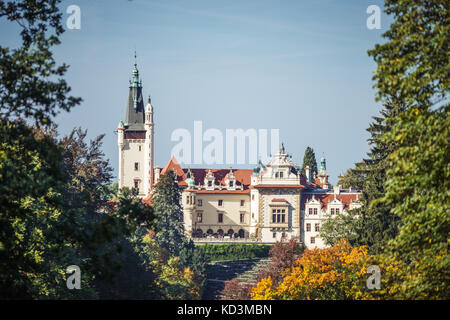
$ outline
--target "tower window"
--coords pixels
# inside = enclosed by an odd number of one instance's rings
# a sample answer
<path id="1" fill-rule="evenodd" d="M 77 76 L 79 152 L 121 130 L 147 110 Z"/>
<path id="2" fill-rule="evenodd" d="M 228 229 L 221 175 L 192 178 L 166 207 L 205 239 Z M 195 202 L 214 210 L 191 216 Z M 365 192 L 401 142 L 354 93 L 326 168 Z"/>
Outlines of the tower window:
<path id="1" fill-rule="evenodd" d="M 138 149 L 139 147 L 139 151 L 141 151 L 141 145 L 139 145 Z"/>
<path id="2" fill-rule="evenodd" d="M 198 212 L 197 215 L 197 221 L 198 223 L 202 223 L 202 212 Z"/>
<path id="3" fill-rule="evenodd" d="M 240 214 L 240 223 L 244 223 L 245 221 L 245 214 Z"/>
<path id="4" fill-rule="evenodd" d="M 135 171 L 139 171 L 139 164 L 140 163 L 136 162 L 134 164 L 134 169 Z"/>
<path id="5" fill-rule="evenodd" d="M 223 200 L 218 200 L 218 206 L 223 206 Z"/>
<path id="6" fill-rule="evenodd" d="M 139 189 L 139 180 L 134 180 L 134 188 Z"/>
<path id="7" fill-rule="evenodd" d="M 223 221 L 223 215 L 224 214 L 220 213 L 218 215 L 218 223 L 222 223 Z"/>
<path id="8" fill-rule="evenodd" d="M 240 200 L 240 205 L 241 207 L 244 206 L 245 202 L 245 200 Z"/>
<path id="9" fill-rule="evenodd" d="M 229 181 L 229 187 L 233 187 L 234 183 L 233 181 Z"/>
<path id="10" fill-rule="evenodd" d="M 208 187 L 211 187 L 212 185 L 212 181 L 208 181 Z"/>
<path id="11" fill-rule="evenodd" d="M 202 206 L 202 200 L 200 199 L 198 199 L 198 206 Z"/>

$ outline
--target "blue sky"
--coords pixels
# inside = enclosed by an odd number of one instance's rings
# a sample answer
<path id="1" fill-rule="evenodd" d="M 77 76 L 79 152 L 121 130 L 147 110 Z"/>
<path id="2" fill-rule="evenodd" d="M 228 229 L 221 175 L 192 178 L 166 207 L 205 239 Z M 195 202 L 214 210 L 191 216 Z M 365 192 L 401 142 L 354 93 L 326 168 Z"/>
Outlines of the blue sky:
<path id="1" fill-rule="evenodd" d="M 105 132 L 104 151 L 116 171 L 118 163 L 117 140 L 115 132 L 118 122 L 124 118 L 128 87 L 136 48 L 138 66 L 143 83 L 145 96 L 151 94 L 155 112 L 155 163 L 163 167 L 170 158 L 170 152 L 175 143 L 169 140 L 173 129 L 184 128 L 193 131 L 193 120 L 202 120 L 204 129 L 217 128 L 224 132 L 228 128 L 280 129 L 280 138 L 296 163 L 301 164 L 305 148 L 310 145 L 315 151 L 318 160 L 324 154 L 332 183 L 336 183 L 337 176 L 362 158 L 368 150 L 366 129 L 372 116 L 377 114 L 381 106 L 374 99 L 375 93 L 371 79 L 375 64 L 366 51 L 382 41 L 381 34 L 389 28 L 388 18 L 382 13 L 381 30 L 369 30 L 366 26 L 368 5 L 378 5 L 383 9 L 383 2 L 378 0 L 319 0 L 315 1 L 229 0 L 200 1 L 102 0 L 64 0 L 61 5 L 64 10 L 73 3 L 81 7 L 81 30 L 66 30 L 62 38 L 62 44 L 55 49 L 56 60 L 71 65 L 66 77 L 73 90 L 73 94 L 83 98 L 83 103 L 72 111 L 58 116 L 59 131 L 63 134 L 78 126 L 88 129 L 90 138 Z M 13 43 L 18 34 L 1 19 L 1 43 Z M 64 20 L 70 15 L 65 13 Z"/>

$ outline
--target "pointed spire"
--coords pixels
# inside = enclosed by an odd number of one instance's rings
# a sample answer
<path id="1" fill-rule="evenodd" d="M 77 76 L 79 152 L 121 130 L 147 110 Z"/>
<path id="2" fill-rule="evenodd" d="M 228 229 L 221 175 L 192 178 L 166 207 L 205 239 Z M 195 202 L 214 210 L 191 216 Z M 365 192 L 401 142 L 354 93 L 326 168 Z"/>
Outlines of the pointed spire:
<path id="1" fill-rule="evenodd" d="M 132 71 L 132 77 L 131 86 L 137 88 L 139 85 L 139 72 L 137 68 L 137 61 L 136 50 L 134 56 L 135 60 L 134 63 L 134 67 Z"/>

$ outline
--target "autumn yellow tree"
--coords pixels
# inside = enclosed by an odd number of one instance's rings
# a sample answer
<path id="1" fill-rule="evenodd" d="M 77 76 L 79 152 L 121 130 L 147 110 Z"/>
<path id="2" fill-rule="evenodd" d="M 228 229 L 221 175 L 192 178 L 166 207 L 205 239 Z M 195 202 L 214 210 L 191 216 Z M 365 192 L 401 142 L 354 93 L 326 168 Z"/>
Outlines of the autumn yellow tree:
<path id="1" fill-rule="evenodd" d="M 366 246 L 351 248 L 347 240 L 343 239 L 331 248 L 306 250 L 293 267 L 287 269 L 283 274 L 283 279 L 278 284 L 274 284 L 270 277 L 262 279 L 252 291 L 252 299 L 256 300 L 277 299 L 289 300 L 294 299 L 364 299 L 367 295 L 365 288 L 367 275 L 366 274 L 370 261 Z"/>

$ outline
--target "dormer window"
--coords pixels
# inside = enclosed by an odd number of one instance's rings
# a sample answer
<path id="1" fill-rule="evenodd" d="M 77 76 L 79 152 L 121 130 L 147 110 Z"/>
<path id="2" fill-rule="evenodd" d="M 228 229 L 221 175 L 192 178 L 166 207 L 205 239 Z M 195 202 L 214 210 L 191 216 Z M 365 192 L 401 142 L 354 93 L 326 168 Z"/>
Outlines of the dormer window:
<path id="1" fill-rule="evenodd" d="M 215 187 L 214 183 L 215 179 L 214 175 L 210 169 L 205 177 L 204 181 L 204 185 L 205 185 L 207 190 L 214 190 Z"/>
<path id="2" fill-rule="evenodd" d="M 228 190 L 235 190 L 237 186 L 236 183 L 236 179 L 233 171 L 230 167 L 230 170 L 228 174 L 226 176 L 225 182 L 227 186 Z"/>

